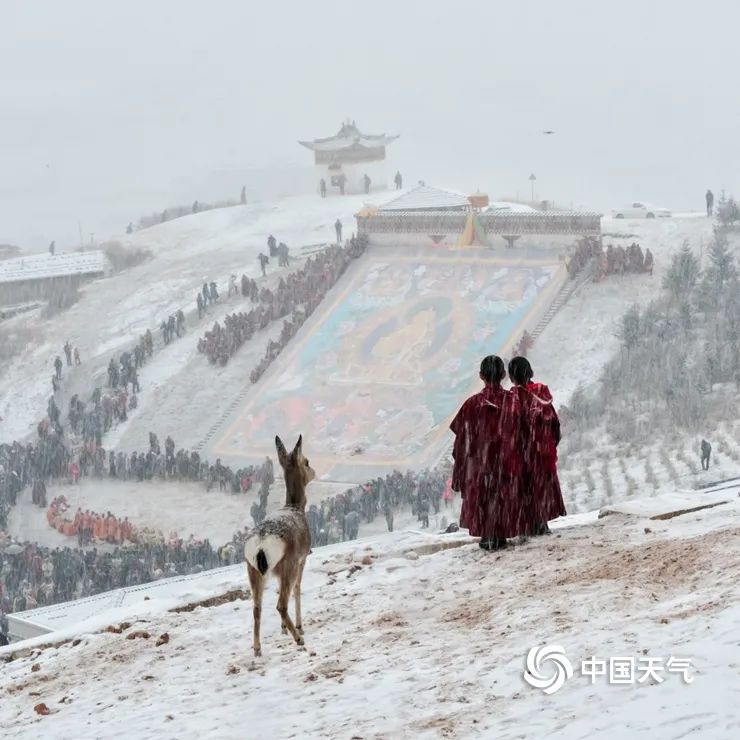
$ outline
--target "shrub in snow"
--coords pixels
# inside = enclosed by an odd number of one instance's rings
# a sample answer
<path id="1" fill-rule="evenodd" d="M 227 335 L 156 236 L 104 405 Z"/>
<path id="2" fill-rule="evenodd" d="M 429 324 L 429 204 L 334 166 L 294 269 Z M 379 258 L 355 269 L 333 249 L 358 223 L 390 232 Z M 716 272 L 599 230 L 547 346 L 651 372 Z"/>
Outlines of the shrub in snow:
<path id="1" fill-rule="evenodd" d="M 723 189 L 719 199 L 715 210 L 718 224 L 722 227 L 731 227 L 740 223 L 740 204 L 731 196 L 727 196 Z"/>
<path id="2" fill-rule="evenodd" d="M 663 286 L 675 301 L 684 300 L 693 290 L 699 278 L 701 272 L 699 262 L 687 243 L 685 241 L 679 253 L 673 257 L 672 263 L 663 280 Z"/>
<path id="3" fill-rule="evenodd" d="M 102 244 L 102 248 L 112 267 L 115 272 L 119 272 L 123 270 L 128 269 L 142 263 L 152 257 L 152 253 L 147 249 L 139 247 L 126 248 L 117 241 L 113 241 Z"/>
<path id="4" fill-rule="evenodd" d="M 659 485 L 658 480 L 649 458 L 645 458 L 645 479 L 646 483 L 654 489 L 657 489 Z"/>

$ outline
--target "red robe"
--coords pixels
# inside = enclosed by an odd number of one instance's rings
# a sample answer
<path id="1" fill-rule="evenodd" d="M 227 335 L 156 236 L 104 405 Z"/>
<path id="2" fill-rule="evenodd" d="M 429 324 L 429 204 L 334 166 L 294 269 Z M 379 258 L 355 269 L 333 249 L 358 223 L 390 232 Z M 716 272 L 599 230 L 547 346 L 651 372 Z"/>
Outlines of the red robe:
<path id="1" fill-rule="evenodd" d="M 567 515 L 560 487 L 557 471 L 557 447 L 560 440 L 560 425 L 557 413 L 553 405 L 553 399 L 548 387 L 543 384 L 530 382 L 525 388 L 518 386 L 512 390 L 518 394 L 525 412 L 526 439 L 525 452 L 525 477 L 530 520 L 533 527 L 547 522 L 560 516 Z"/>
<path id="2" fill-rule="evenodd" d="M 482 391 L 466 400 L 449 427 L 456 436 L 453 451 L 454 462 L 452 488 L 462 493 L 461 525 L 468 528 L 471 535 L 489 539 L 504 539 L 526 533 L 527 513 L 522 494 L 523 461 L 522 456 L 522 411 L 518 395 L 496 386 L 487 386 Z"/>

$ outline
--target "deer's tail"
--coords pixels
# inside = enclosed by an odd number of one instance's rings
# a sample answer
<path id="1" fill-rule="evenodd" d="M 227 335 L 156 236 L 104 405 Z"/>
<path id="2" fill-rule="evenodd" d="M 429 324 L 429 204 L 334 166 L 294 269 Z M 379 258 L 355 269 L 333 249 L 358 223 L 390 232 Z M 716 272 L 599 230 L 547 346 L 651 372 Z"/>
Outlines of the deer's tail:
<path id="1" fill-rule="evenodd" d="M 263 549 L 260 548 L 257 552 L 256 558 L 256 562 L 257 568 L 262 575 L 265 575 L 269 567 L 267 558 Z"/>
<path id="2" fill-rule="evenodd" d="M 255 534 L 246 541 L 245 546 L 245 558 L 249 564 L 260 572 L 263 576 L 273 569 L 282 559 L 285 553 L 286 545 L 285 541 L 280 537 L 274 534 L 262 535 Z"/>

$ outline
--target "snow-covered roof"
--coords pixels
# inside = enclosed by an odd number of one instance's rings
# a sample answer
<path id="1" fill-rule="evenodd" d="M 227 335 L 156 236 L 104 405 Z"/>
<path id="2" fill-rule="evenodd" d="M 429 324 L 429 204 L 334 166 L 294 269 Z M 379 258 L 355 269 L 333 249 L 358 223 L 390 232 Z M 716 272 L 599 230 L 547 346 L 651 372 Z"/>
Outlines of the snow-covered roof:
<path id="1" fill-rule="evenodd" d="M 315 139 L 311 141 L 298 141 L 301 145 L 314 151 L 324 152 L 329 151 L 340 151 L 348 149 L 376 148 L 385 146 L 400 137 L 396 135 L 388 135 L 384 134 L 374 135 L 364 134 L 357 128 L 356 123 L 344 123 L 338 133 L 331 137 Z"/>
<path id="2" fill-rule="evenodd" d="M 76 275 L 103 274 L 108 270 L 109 264 L 105 253 L 99 249 L 93 251 L 65 253 L 53 255 L 46 253 L 36 254 L 0 261 L 0 284 L 24 281 Z"/>
<path id="3" fill-rule="evenodd" d="M 488 211 L 497 212 L 526 213 L 537 213 L 538 211 L 534 208 L 525 204 L 503 201 L 491 201 L 487 210 Z"/>
<path id="4" fill-rule="evenodd" d="M 130 587 L 116 589 L 71 601 L 59 603 L 9 615 L 11 633 L 17 641 L 60 630 L 72 629 L 81 622 L 109 613 L 114 620 L 117 610 L 124 614 L 136 614 L 144 605 L 144 601 L 159 602 L 169 599 L 173 604 L 166 603 L 168 608 L 177 603 L 185 603 L 189 600 L 195 601 L 211 595 L 210 589 L 217 591 L 225 581 L 230 585 L 243 579 L 243 568 L 237 565 L 188 575 L 180 575 Z"/>
<path id="5" fill-rule="evenodd" d="M 399 211 L 460 209 L 470 207 L 470 202 L 465 194 L 454 191 L 446 190 L 424 185 L 420 185 L 381 206 L 380 211 Z"/>

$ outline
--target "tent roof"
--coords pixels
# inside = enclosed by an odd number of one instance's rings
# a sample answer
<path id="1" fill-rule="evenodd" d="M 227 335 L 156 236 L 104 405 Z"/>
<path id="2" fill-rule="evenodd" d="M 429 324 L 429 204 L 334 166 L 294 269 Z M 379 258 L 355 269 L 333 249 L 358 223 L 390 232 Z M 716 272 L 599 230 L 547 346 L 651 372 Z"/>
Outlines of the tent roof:
<path id="1" fill-rule="evenodd" d="M 420 185 L 381 206 L 380 211 L 405 211 L 428 210 L 457 210 L 469 207 L 470 203 L 466 195 L 455 191 L 446 190 L 424 185 Z"/>

